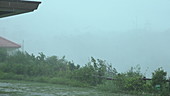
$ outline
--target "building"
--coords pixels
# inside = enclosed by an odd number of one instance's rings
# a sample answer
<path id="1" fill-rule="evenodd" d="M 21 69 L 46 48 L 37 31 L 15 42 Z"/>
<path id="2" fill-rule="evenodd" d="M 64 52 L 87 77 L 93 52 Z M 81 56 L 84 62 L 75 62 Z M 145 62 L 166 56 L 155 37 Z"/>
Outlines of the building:
<path id="1" fill-rule="evenodd" d="M 6 39 L 2 37 L 0 37 L 0 48 L 2 49 L 6 49 L 8 53 L 9 55 L 10 53 L 10 55 L 15 53 L 20 47 L 21 49 L 21 45 L 18 44 Z"/>
<path id="2" fill-rule="evenodd" d="M 16 0 L 0 0 L 0 18 L 2 18 L 10 16 L 17 15 L 25 13 L 32 12 L 37 9 L 39 5 L 41 2 L 32 1 Z M 0 37 L 0 48 L 3 49 L 7 49 L 7 51 L 9 54 L 13 54 L 15 51 L 21 47 L 20 45 L 6 39 L 2 37 Z"/>
<path id="3" fill-rule="evenodd" d="M 16 0 L 0 0 L 0 18 L 11 16 L 25 13 L 30 12 L 32 12 L 37 9 L 39 5 L 41 2 L 31 1 Z"/>
<path id="4" fill-rule="evenodd" d="M 32 12 L 37 9 L 39 5 L 41 2 L 32 1 L 16 0 L 0 0 L 0 18 L 11 16 L 25 13 Z M 20 45 L 6 39 L 2 37 L 0 37 L 0 48 L 3 49 L 7 49 L 7 51 L 9 54 L 13 54 L 13 52 L 21 47 Z"/>

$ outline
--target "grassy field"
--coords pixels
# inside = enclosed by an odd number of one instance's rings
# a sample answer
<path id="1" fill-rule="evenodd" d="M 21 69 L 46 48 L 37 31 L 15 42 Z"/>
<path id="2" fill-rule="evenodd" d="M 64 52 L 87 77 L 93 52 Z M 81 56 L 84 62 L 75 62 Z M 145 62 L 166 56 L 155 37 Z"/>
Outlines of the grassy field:
<path id="1" fill-rule="evenodd" d="M 101 92 L 97 90 L 94 88 L 86 88 L 76 87 L 72 87 L 64 85 L 49 84 L 45 83 L 28 82 L 22 81 L 12 81 L 6 80 L 8 81 L 0 81 L 0 96 L 133 96 L 131 95 L 121 94 L 109 93 Z M 144 96 L 146 96 L 145 94 Z"/>

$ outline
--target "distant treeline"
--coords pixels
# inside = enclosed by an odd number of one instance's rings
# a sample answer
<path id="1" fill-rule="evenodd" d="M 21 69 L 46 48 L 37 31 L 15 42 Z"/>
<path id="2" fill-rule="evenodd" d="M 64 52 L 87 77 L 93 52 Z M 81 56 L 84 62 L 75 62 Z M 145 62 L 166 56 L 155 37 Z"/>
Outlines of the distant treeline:
<path id="1" fill-rule="evenodd" d="M 98 59 L 91 57 L 91 60 L 86 64 L 83 66 L 81 66 L 65 59 L 65 55 L 61 58 L 60 58 L 56 56 L 52 56 L 48 57 L 42 53 L 39 53 L 38 57 L 32 54 L 29 54 L 26 52 L 17 51 L 14 55 L 9 55 L 6 49 L 1 48 L 0 51 L 0 79 L 18 80 L 22 80 L 33 81 L 50 83 L 59 84 L 71 85 L 72 86 L 87 87 L 96 86 L 96 88 L 103 91 L 116 92 L 127 92 L 133 94 L 142 94 L 146 93 L 148 94 L 150 93 L 159 94 L 163 96 L 169 96 L 170 94 L 170 83 L 165 81 L 168 80 L 167 76 L 167 72 L 166 72 L 161 68 L 156 69 L 152 74 L 152 80 L 150 81 L 146 81 L 142 79 L 142 78 L 146 77 L 140 72 L 140 66 L 132 67 L 129 71 L 122 73 L 118 73 L 115 68 L 114 68 L 104 60 Z M 109 78 L 107 77 L 115 79 L 113 80 L 107 80 L 104 78 Z"/>

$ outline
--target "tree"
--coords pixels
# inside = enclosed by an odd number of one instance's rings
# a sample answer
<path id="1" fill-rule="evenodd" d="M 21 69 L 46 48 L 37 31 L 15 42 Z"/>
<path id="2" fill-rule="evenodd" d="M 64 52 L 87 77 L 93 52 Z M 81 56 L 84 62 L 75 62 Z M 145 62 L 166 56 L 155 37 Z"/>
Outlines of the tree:
<path id="1" fill-rule="evenodd" d="M 144 90 L 144 86 L 145 82 L 141 79 L 144 77 L 141 73 L 140 70 L 141 69 L 139 65 L 138 65 L 134 67 L 130 67 L 132 68 L 128 71 L 124 73 L 119 73 L 116 78 L 118 80 L 115 80 L 116 87 L 117 87 L 122 90 L 127 91 L 140 91 Z"/>
<path id="2" fill-rule="evenodd" d="M 0 62 L 4 62 L 6 60 L 7 56 L 7 50 L 4 48 L 0 48 Z"/>
<path id="3" fill-rule="evenodd" d="M 160 86 L 161 91 L 166 82 L 166 78 L 167 72 L 166 72 L 161 68 L 159 68 L 153 72 L 152 75 L 152 86 L 155 87 L 156 85 L 160 85 Z"/>

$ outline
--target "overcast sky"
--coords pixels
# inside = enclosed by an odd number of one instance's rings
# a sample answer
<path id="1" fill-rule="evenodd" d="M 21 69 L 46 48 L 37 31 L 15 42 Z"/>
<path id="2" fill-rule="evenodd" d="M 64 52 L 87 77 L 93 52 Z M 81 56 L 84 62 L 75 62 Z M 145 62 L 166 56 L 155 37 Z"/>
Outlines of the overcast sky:
<path id="1" fill-rule="evenodd" d="M 132 66 L 139 64 L 142 68 L 142 72 L 145 73 L 146 68 L 148 70 L 146 75 L 151 75 L 151 71 L 152 72 L 159 67 L 163 67 L 167 71 L 170 73 L 170 33 L 170 0 L 44 0 L 37 10 L 33 12 L 20 15 L 0 19 L 0 35 L 21 45 L 24 39 L 24 48 L 27 52 L 36 54 L 36 55 L 40 52 L 42 52 L 48 56 L 56 55 L 60 57 L 65 55 L 68 60 L 73 60 L 77 64 L 83 65 L 86 64 L 91 56 L 101 59 L 105 60 L 110 63 L 120 72 L 124 72 L 128 70 Z"/>

